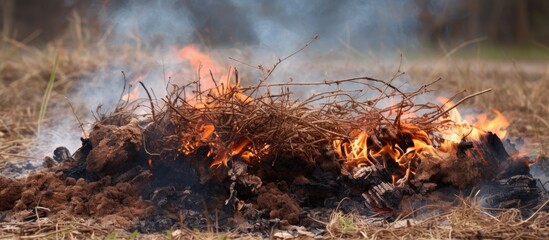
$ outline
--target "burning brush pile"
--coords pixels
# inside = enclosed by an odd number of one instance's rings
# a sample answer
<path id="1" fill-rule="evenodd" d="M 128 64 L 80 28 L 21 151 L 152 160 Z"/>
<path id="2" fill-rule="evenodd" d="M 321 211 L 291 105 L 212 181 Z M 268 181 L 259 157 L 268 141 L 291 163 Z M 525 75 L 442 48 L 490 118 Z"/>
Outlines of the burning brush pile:
<path id="1" fill-rule="evenodd" d="M 471 121 L 463 120 L 455 107 L 465 100 L 485 92 L 470 95 L 453 104 L 451 99 L 441 99 L 439 103 L 416 103 L 416 99 L 429 90 L 429 84 L 414 91 L 404 92 L 393 84 L 394 78 L 386 81 L 367 77 L 304 83 L 269 83 L 269 77 L 276 66 L 269 70 L 259 67 L 266 73 L 257 85 L 243 86 L 237 70 L 232 67 L 225 76 L 214 70 L 208 72 L 207 76 L 185 85 L 169 85 L 169 94 L 160 100 L 153 99 L 144 84 L 142 89 L 148 97 L 137 105 L 129 101 L 136 92 L 129 92 L 111 114 L 99 116 L 91 132 L 82 139 L 82 147 L 72 155 L 65 147 L 56 148 L 53 158 L 45 157 L 44 169 L 20 179 L 0 177 L 0 207 L 4 220 L 33 221 L 40 218 L 69 219 L 76 216 L 91 217 L 102 223 L 109 223 L 143 232 L 156 232 L 177 227 L 229 231 L 233 229 L 269 234 L 273 226 L 301 225 L 311 229 L 326 229 L 325 223 L 334 209 L 366 216 L 377 216 L 389 221 L 411 212 L 428 216 L 432 211 L 413 211 L 427 204 L 449 205 L 456 202 L 456 196 L 480 193 L 481 203 L 490 208 L 520 208 L 524 215 L 532 214 L 542 202 L 542 193 L 529 172 L 530 159 L 523 156 L 509 140 L 503 140 L 508 121 L 496 110 L 491 118 L 481 114 Z M 299 88 L 327 88 L 304 99 L 295 99 L 291 92 Z M 135 110 L 137 106 L 150 108 L 148 115 L 138 115 Z M 352 90 L 342 88 L 346 83 L 354 86 Z"/>

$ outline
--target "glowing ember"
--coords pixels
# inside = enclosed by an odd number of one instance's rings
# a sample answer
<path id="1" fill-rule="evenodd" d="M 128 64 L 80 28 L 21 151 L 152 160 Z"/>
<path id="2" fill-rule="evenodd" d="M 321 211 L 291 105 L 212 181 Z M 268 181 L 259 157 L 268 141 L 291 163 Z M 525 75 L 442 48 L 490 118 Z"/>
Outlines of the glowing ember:
<path id="1" fill-rule="evenodd" d="M 249 151 L 244 151 L 241 155 L 241 156 L 246 162 L 246 163 L 250 164 L 252 163 L 251 159 L 255 157 L 256 155 L 253 153 Z"/>

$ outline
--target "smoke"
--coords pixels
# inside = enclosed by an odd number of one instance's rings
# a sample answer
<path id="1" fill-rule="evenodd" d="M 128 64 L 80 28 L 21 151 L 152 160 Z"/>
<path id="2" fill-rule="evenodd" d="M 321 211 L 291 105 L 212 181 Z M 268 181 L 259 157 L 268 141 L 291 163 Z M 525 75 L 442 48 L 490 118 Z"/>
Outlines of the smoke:
<path id="1" fill-rule="evenodd" d="M 416 32 L 419 26 L 417 18 L 419 11 L 415 3 L 401 0 L 377 1 L 363 1 L 357 0 L 335 1 L 326 0 L 310 1 L 260 1 L 238 0 L 223 1 L 203 0 L 175 0 L 157 1 L 135 0 L 133 1 L 110 1 L 106 7 L 107 11 L 100 11 L 99 6 L 88 10 L 104 21 L 104 25 L 113 26 L 113 32 L 107 44 L 113 48 L 126 44 L 154 46 L 159 49 L 160 54 L 144 56 L 136 62 L 153 62 L 144 81 L 161 97 L 166 84 L 165 72 L 171 72 L 183 67 L 180 60 L 173 57 L 173 48 L 193 43 L 218 52 L 224 62 L 230 57 L 242 60 L 254 66 L 261 64 L 270 68 L 278 59 L 290 54 L 307 42 L 316 33 L 321 37 L 304 51 L 279 65 L 271 81 L 287 81 L 291 79 L 299 81 L 315 81 L 368 74 L 372 76 L 374 68 L 352 66 L 344 71 L 329 69 L 330 62 L 329 58 L 335 58 L 337 62 L 344 56 L 352 56 L 354 62 L 361 62 L 369 59 L 378 63 L 380 56 L 391 56 L 389 59 L 398 61 L 399 54 L 394 50 L 418 47 Z M 101 104 L 110 108 L 118 96 L 117 91 L 111 91 L 121 87 L 121 81 L 112 81 L 113 77 L 120 80 L 120 70 L 132 74 L 142 71 L 143 67 L 134 63 L 119 63 L 113 57 L 113 63 L 106 69 L 102 69 L 98 75 L 110 81 L 102 81 L 99 87 L 108 90 L 95 93 L 90 97 L 86 97 L 88 92 L 96 92 L 98 86 L 84 87 L 86 93 L 78 93 L 90 104 Z M 250 70 L 252 79 L 259 78 L 260 73 L 236 62 L 229 62 L 243 70 Z M 229 49 L 245 49 L 246 53 L 231 51 L 222 51 Z M 352 55 L 357 53 L 377 52 L 369 57 L 364 54 Z"/>
<path id="2" fill-rule="evenodd" d="M 179 1 L 173 0 L 166 0 L 164 1 L 129 1 L 121 6 L 112 6 L 114 11 L 110 14 L 102 17 L 106 20 L 106 24 L 110 24 L 114 25 L 114 32 L 115 36 L 112 40 L 111 44 L 119 45 L 126 42 L 131 35 L 136 35 L 141 38 L 144 42 L 151 41 L 160 41 L 168 44 L 178 42 L 189 42 L 194 31 L 194 27 L 192 23 L 191 14 L 188 8 Z"/>
<path id="3" fill-rule="evenodd" d="M 385 51 L 396 48 L 403 49 L 418 46 L 416 33 L 419 26 L 417 18 L 420 11 L 414 2 L 400 0 L 378 1 L 363 1 L 357 0 L 335 1 L 326 0 L 310 1 L 257 1 L 241 0 L 219 1 L 206 0 L 198 1 L 169 0 L 163 1 L 151 1 L 137 0 L 135 1 L 117 1 L 108 6 L 107 14 L 97 16 L 109 23 L 115 24 L 115 33 L 118 41 L 122 41 L 132 34 L 139 33 L 144 40 L 161 38 L 163 44 L 186 43 L 192 42 L 204 44 L 214 47 L 228 47 L 253 46 L 279 53 L 285 51 L 290 47 L 307 39 L 314 34 L 319 34 L 321 38 L 316 49 L 343 49 L 349 46 L 362 51 L 375 49 Z"/>
<path id="4" fill-rule="evenodd" d="M 141 88 L 134 79 L 140 78 L 154 95 L 155 100 L 165 96 L 167 83 L 183 84 L 196 79 L 196 71 L 176 57 L 175 50 L 188 44 L 195 44 L 216 54 L 220 59 L 239 68 L 241 73 L 249 78 L 251 83 L 260 78 L 261 74 L 257 69 L 252 69 L 237 62 L 228 61 L 228 57 L 242 60 L 254 66 L 261 64 L 269 68 L 280 59 L 300 48 L 316 34 L 320 36 L 311 46 L 279 65 L 270 81 L 318 81 L 366 75 L 385 79 L 388 75 L 380 75 L 378 70 L 357 63 L 367 60 L 378 62 L 380 56 L 390 56 L 397 65 L 399 54 L 394 50 L 417 47 L 418 10 L 413 2 L 400 0 L 374 1 L 349 0 L 343 1 L 320 0 L 316 1 L 258 1 L 234 0 L 226 1 L 200 0 L 169 0 L 157 1 L 137 0 L 127 1 L 109 1 L 107 6 L 100 6 L 96 3 L 92 4 L 85 15 L 94 17 L 102 21 L 104 26 L 113 26 L 106 42 L 107 48 L 116 49 L 127 44 L 137 49 L 144 46 L 155 50 L 139 54 L 131 62 L 113 55 L 108 64 L 86 79 L 80 79 L 79 84 L 69 97 L 77 105 L 84 105 L 91 112 L 101 105 L 104 113 L 111 111 L 119 101 L 124 83 L 133 84 L 132 88 Z M 67 146 L 72 152 L 78 148 L 81 131 L 73 118 L 69 118 L 45 132 L 55 132 L 54 136 L 42 136 L 54 146 Z M 306 89 L 294 89 L 295 95 L 302 96 L 325 90 L 323 86 Z M 345 62 L 344 70 L 337 65 L 348 55 L 354 58 Z M 94 122 L 89 114 L 83 117 L 84 122 Z M 376 52 L 368 58 L 367 52 Z M 147 98 L 142 90 L 140 97 Z"/>
<path id="5" fill-rule="evenodd" d="M 259 44 L 276 52 L 283 51 L 296 42 L 301 42 L 314 34 L 319 34 L 321 38 L 316 49 L 344 49 L 347 45 L 360 50 L 376 49 L 383 50 L 389 50 L 395 48 L 405 48 L 414 46 L 417 42 L 415 35 L 417 24 L 416 19 L 418 12 L 413 3 L 409 1 L 331 1 L 327 0 L 319 1 L 262 1 L 250 3 L 250 1 L 234 0 L 235 5 L 249 10 L 249 18 L 253 23 L 253 31 L 259 39 Z"/>

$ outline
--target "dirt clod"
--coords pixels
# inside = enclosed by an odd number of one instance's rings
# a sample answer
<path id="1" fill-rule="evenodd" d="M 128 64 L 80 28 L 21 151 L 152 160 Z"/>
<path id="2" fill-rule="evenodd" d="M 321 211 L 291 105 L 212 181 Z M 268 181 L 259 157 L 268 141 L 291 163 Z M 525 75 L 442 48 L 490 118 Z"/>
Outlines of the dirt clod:
<path id="1" fill-rule="evenodd" d="M 276 184 L 270 183 L 265 186 L 261 187 L 259 195 L 257 199 L 257 202 L 259 209 L 265 209 L 269 210 L 269 217 L 272 219 L 276 218 L 283 219 L 287 220 L 290 224 L 299 224 L 299 215 L 302 211 L 301 207 L 286 193 L 279 190 Z"/>
<path id="2" fill-rule="evenodd" d="M 130 166 L 129 162 L 133 161 L 138 153 L 141 149 L 142 141 L 143 136 L 139 127 L 137 119 L 133 119 L 129 124 L 121 127 L 116 127 L 112 125 L 104 125 L 98 124 L 90 135 L 90 138 L 93 148 L 90 152 L 87 158 L 87 171 L 103 176 L 123 172 L 122 170 Z"/>
<path id="3" fill-rule="evenodd" d="M 1 176 L 0 177 L 0 210 L 7 210 L 12 208 L 15 206 L 15 202 L 21 197 L 21 193 L 23 185 L 17 181 Z"/>

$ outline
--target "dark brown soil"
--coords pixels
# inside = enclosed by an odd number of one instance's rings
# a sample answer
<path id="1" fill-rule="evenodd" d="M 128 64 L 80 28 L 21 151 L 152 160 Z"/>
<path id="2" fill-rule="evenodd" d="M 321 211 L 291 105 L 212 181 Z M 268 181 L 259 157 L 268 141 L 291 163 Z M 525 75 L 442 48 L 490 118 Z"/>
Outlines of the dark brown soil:
<path id="1" fill-rule="evenodd" d="M 0 176 L 0 210 L 6 210 L 10 209 L 14 207 L 16 201 L 21 198 L 22 188 L 23 190 L 23 184 L 22 184 L 18 181 Z"/>
<path id="2" fill-rule="evenodd" d="M 265 209 L 269 211 L 269 217 L 272 219 L 277 218 L 286 220 L 291 224 L 295 225 L 299 223 L 299 214 L 303 212 L 301 208 L 288 194 L 281 191 L 278 188 L 275 183 L 269 183 L 269 184 L 259 189 L 259 195 L 257 201 L 258 209 Z"/>
<path id="3" fill-rule="evenodd" d="M 75 179 L 70 177 L 65 178 L 62 174 L 44 170 L 30 175 L 25 179 L 11 180 L 13 179 L 0 178 L 0 184 L 9 183 L 3 186 L 0 195 L 0 205 L 4 211 L 12 206 L 10 217 L 18 221 L 31 220 L 35 215 L 35 211 L 37 207 L 46 209 L 48 217 L 53 220 L 59 219 L 66 220 L 79 216 L 94 217 L 97 221 L 128 228 L 135 224 L 138 219 L 153 212 L 152 205 L 144 201 L 136 190 L 128 183 L 111 184 L 110 177 L 105 177 L 101 181 L 91 182 L 87 181 L 83 178 Z"/>
<path id="4" fill-rule="evenodd" d="M 87 165 L 86 167 L 87 171 L 103 176 L 124 172 L 128 170 L 128 166 L 132 166 L 131 161 L 135 161 L 137 153 L 141 150 L 142 144 L 142 136 L 141 129 L 139 129 L 137 119 L 133 119 L 129 124 L 119 127 L 118 128 L 112 125 L 106 125 L 100 124 L 96 125 L 90 135 L 90 142 L 93 147 L 88 156 Z"/>

